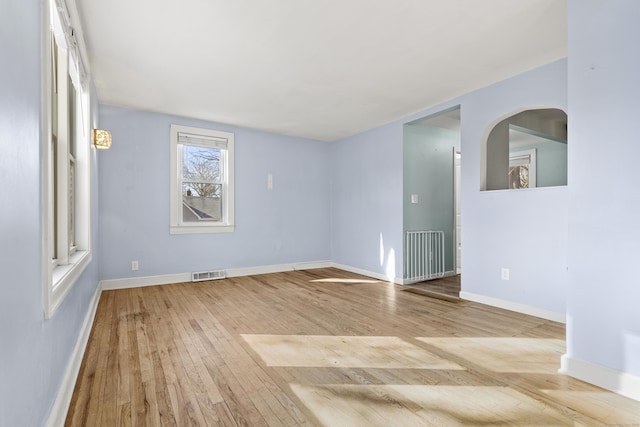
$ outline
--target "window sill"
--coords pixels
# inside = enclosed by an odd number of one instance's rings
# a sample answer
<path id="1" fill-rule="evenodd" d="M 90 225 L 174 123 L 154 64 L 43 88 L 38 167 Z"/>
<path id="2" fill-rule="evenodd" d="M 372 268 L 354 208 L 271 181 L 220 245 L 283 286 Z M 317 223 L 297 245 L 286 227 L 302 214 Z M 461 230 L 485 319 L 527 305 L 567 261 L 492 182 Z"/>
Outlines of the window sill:
<path id="1" fill-rule="evenodd" d="M 46 319 L 51 318 L 66 296 L 73 287 L 92 259 L 91 251 L 77 251 L 70 257 L 69 264 L 61 266 L 57 266 L 53 268 L 51 279 L 51 297 L 47 308 Z"/>
<path id="2" fill-rule="evenodd" d="M 170 234 L 196 234 L 219 233 L 230 233 L 235 231 L 235 225 L 205 226 L 198 225 L 196 226 L 170 226 Z"/>

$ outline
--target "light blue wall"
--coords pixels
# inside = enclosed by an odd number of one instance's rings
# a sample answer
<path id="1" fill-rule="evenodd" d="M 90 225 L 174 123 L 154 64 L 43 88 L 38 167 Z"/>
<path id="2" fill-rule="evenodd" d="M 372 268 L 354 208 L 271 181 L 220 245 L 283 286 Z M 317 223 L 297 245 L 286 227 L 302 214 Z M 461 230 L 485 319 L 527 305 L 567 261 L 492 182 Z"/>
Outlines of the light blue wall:
<path id="1" fill-rule="evenodd" d="M 0 298 L 0 426 L 39 426 L 45 423 L 58 391 L 61 381 L 98 282 L 96 256 L 51 320 L 43 320 L 43 290 L 41 265 L 40 186 L 40 149 L 39 145 L 40 107 L 40 72 L 41 2 L 37 0 L 7 0 L 0 7 L 0 53 L 3 65 L 0 69 L 0 185 L 4 189 L 0 194 L 0 269 L 2 298 Z M 98 229 L 94 208 L 94 230 Z"/>
<path id="2" fill-rule="evenodd" d="M 331 259 L 338 263 L 386 275 L 389 255 L 392 250 L 396 277 L 402 277 L 403 190 L 402 185 L 402 125 L 460 104 L 461 108 L 462 190 L 462 290 L 473 294 L 496 298 L 558 313 L 565 313 L 567 278 L 567 187 L 540 188 L 530 191 L 502 191 L 480 192 L 480 164 L 481 142 L 487 130 L 505 117 L 523 109 L 535 107 L 551 107 L 567 110 L 567 61 L 561 60 L 468 94 L 386 125 L 331 144 L 332 180 Z M 510 268 L 511 279 L 505 282 L 500 279 L 501 268 Z M 384 251 L 380 250 L 380 240 L 384 240 Z"/>
<path id="3" fill-rule="evenodd" d="M 331 260 L 340 264 L 383 275 L 390 278 L 402 278 L 402 242 L 403 224 L 402 202 L 403 132 L 402 123 L 396 122 L 332 143 L 330 152 L 331 200 Z"/>
<path id="4" fill-rule="evenodd" d="M 640 38 L 640 3 L 636 0 L 570 0 L 568 5 L 569 17 L 569 161 L 570 215 L 568 331 L 567 356 L 640 376 L 640 317 L 638 308 L 640 300 L 637 265 L 640 254 L 639 244 L 640 193 L 636 171 L 640 148 L 637 122 L 640 115 L 640 51 L 637 45 Z"/>
<path id="5" fill-rule="evenodd" d="M 463 96 L 461 100 L 462 110 L 462 290 L 467 292 L 509 301 L 558 313 L 565 313 L 567 277 L 567 187 L 538 188 L 525 191 L 480 191 L 480 164 L 481 142 L 486 131 L 497 121 L 519 110 L 534 107 L 548 107 L 566 110 L 567 100 L 567 61 L 561 60 Z M 501 280 L 501 268 L 510 268 L 510 281 Z"/>
<path id="6" fill-rule="evenodd" d="M 454 238 L 454 175 L 453 152 L 454 148 L 460 148 L 460 132 L 427 125 L 412 124 L 404 126 L 403 208 L 404 213 L 403 223 L 404 231 L 413 231 L 426 230 L 445 231 L 445 271 L 453 271 L 455 251 Z M 411 194 L 418 194 L 418 204 L 411 203 Z"/>
<path id="7" fill-rule="evenodd" d="M 109 279 L 181 273 L 214 269 L 226 269 L 290 263 L 329 260 L 329 196 L 328 143 L 272 134 L 159 114 L 101 106 L 101 124 L 113 134 L 113 147 L 100 155 L 100 205 L 101 279 Z M 177 235 L 169 235 L 170 123 L 229 131 L 235 133 L 235 213 L 236 229 L 234 233 Z M 273 190 L 267 190 L 267 173 L 273 173 Z M 132 260 L 139 261 L 139 271 L 131 272 Z"/>

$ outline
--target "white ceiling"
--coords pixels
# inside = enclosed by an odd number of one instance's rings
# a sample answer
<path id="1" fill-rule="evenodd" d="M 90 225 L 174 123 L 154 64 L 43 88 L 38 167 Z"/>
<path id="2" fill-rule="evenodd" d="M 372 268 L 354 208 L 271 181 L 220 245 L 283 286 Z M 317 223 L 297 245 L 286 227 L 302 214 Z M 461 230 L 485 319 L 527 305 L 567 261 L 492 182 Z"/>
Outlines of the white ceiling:
<path id="1" fill-rule="evenodd" d="M 505 78 L 566 56 L 566 0 L 140 0 L 77 0 L 91 68 L 101 103 L 195 118 L 327 141 L 339 139 L 386 123 Z"/>

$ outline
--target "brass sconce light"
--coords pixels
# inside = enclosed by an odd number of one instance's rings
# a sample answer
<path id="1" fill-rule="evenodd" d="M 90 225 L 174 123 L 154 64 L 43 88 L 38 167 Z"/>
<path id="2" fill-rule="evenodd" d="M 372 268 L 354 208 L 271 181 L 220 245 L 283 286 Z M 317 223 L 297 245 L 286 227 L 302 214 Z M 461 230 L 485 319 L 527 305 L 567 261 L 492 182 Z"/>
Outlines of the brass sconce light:
<path id="1" fill-rule="evenodd" d="M 110 149 L 112 141 L 112 136 L 110 132 L 106 130 L 94 129 L 93 133 L 94 139 L 94 144 L 97 149 Z"/>

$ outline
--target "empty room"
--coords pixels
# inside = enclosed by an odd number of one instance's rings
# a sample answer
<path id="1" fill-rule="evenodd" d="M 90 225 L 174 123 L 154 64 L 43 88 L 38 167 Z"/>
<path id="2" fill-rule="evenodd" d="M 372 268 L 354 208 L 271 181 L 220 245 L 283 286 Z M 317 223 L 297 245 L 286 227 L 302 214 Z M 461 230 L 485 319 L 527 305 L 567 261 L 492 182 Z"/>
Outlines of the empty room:
<path id="1" fill-rule="evenodd" d="M 640 256 L 640 199 L 631 162 L 640 151 L 635 123 L 640 112 L 640 3 L 635 0 L 466 0 L 241 1 L 4 0 L 0 15 L 0 140 L 1 224 L 0 375 L 0 426 L 257 425 L 362 426 L 375 425 L 640 426 L 640 291 L 633 267 Z"/>

